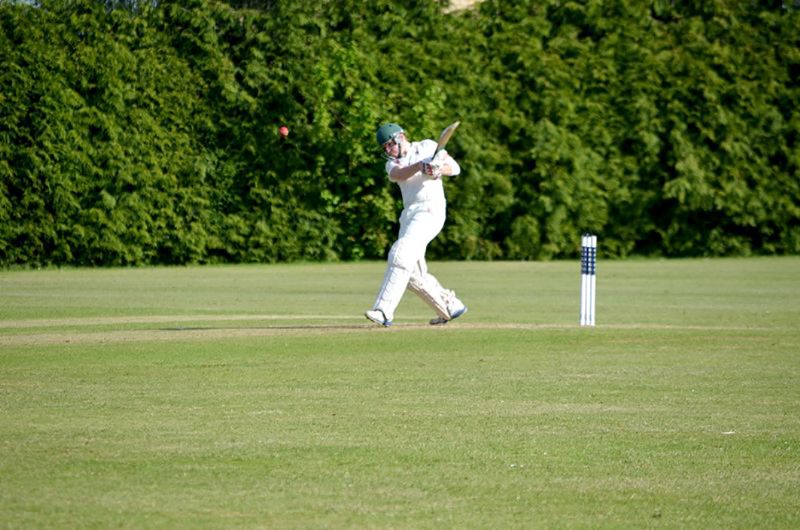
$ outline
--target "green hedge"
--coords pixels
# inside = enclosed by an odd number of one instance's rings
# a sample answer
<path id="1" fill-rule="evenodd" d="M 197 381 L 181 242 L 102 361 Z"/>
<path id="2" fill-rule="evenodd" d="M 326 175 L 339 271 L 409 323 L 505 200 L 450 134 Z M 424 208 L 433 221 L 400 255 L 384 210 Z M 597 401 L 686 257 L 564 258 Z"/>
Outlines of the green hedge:
<path id="1" fill-rule="evenodd" d="M 621 0 L 482 2 L 477 9 L 443 15 L 441 1 L 325 0 L 104 2 L 89 0 L 40 1 L 38 5 L 0 0 L 0 265 L 133 265 L 383 258 L 394 236 L 400 194 L 385 179 L 373 132 L 381 121 L 399 121 L 414 138 L 432 137 L 453 119 L 463 121 L 450 149 L 463 166 L 463 174 L 448 183 L 450 215 L 445 231 L 429 248 L 432 259 L 545 259 L 575 256 L 582 231 L 599 233 L 603 255 L 713 256 L 800 253 L 800 82 L 800 12 L 784 3 L 731 0 L 626 2 Z M 291 129 L 286 139 L 277 133 L 283 123 Z"/>

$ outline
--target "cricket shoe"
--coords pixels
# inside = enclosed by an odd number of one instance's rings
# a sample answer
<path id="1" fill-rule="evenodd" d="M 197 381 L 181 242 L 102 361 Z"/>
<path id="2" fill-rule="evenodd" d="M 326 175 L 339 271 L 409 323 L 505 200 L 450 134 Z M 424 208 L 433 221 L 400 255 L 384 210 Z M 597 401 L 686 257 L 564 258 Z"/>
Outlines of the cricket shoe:
<path id="1" fill-rule="evenodd" d="M 373 322 L 383 326 L 388 327 L 392 325 L 392 320 L 387 319 L 383 311 L 378 309 L 373 309 L 365 312 L 365 317 Z"/>
<path id="2" fill-rule="evenodd" d="M 433 318 L 435 319 L 430 320 L 430 325 L 442 325 L 446 324 L 451 320 L 455 319 L 465 314 L 468 310 L 467 306 L 462 304 L 461 307 L 451 312 L 451 319 L 445 319 L 441 317 Z"/>

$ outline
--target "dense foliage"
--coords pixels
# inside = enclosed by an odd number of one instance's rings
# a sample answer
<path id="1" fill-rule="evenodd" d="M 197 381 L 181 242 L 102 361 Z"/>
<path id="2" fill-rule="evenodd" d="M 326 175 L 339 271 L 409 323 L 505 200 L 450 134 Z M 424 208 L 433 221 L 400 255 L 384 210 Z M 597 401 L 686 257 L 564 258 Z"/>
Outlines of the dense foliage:
<path id="1" fill-rule="evenodd" d="M 785 2 L 727 0 L 691 1 L 558 0 L 484 1 L 475 9 L 443 15 L 444 2 L 379 0 L 152 1 L 42 0 L 36 4 L 0 0 L 0 265 L 119 265 L 383 258 L 394 234 L 400 195 L 385 178 L 373 131 L 383 121 L 400 121 L 414 140 L 435 136 L 449 121 L 463 121 L 449 149 L 462 165 L 463 175 L 448 182 L 449 223 L 430 249 L 432 259 L 545 259 L 575 255 L 582 231 L 596 232 L 605 256 L 640 254 L 672 256 L 799 253 L 800 245 L 800 12 Z M 284 139 L 277 130 L 284 123 L 291 131 Z"/>

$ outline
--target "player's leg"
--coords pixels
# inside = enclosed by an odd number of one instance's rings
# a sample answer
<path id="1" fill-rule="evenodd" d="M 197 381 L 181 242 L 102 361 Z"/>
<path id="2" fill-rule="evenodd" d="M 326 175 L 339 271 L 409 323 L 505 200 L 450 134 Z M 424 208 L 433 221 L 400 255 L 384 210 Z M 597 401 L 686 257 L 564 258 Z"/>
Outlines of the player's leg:
<path id="1" fill-rule="evenodd" d="M 435 311 L 438 316 L 438 320 L 445 322 L 462 315 L 466 310 L 464 304 L 458 299 L 453 291 L 444 288 L 434 275 L 428 272 L 428 267 L 424 257 L 417 262 L 417 265 L 412 272 L 408 284 L 408 289 L 419 297 Z"/>
<path id="2" fill-rule="evenodd" d="M 430 324 L 443 324 L 464 314 L 468 309 L 452 290 L 446 289 L 441 285 L 437 278 L 428 272 L 424 256 L 418 263 L 409 280 L 408 289 L 416 294 L 436 312 L 437 318 L 431 320 Z"/>
<path id="3" fill-rule="evenodd" d="M 410 278 L 415 256 L 418 252 L 412 240 L 406 237 L 401 237 L 393 245 L 389 254 L 387 266 L 381 286 L 372 309 L 366 312 L 366 317 L 377 323 L 387 326 L 391 325 L 394 318 L 394 313 L 401 300 Z"/>
<path id="4" fill-rule="evenodd" d="M 403 212 L 401 216 L 400 236 L 390 250 L 387 267 L 382 284 L 375 301 L 372 310 L 366 312 L 366 317 L 375 322 L 386 326 L 390 325 L 394 317 L 394 313 L 401 300 L 419 260 L 423 258 L 427 245 L 440 230 L 444 221 L 444 216 L 423 207 L 412 207 Z"/>

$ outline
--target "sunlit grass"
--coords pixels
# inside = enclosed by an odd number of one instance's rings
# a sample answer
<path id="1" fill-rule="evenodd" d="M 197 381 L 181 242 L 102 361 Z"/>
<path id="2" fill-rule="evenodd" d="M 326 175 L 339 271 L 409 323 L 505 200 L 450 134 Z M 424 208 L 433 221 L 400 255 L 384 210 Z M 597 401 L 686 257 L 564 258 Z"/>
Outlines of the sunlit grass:
<path id="1" fill-rule="evenodd" d="M 362 317 L 382 276 L 382 264 L 300 265 L 0 272 L 0 527 L 319 528 L 643 528 L 796 528 L 800 523 L 800 362 L 798 258 L 600 262 L 597 329 L 577 327 L 579 272 L 575 263 L 437 263 L 430 268 L 467 301 L 471 311 L 461 320 L 437 329 L 424 325 L 431 312 L 417 300 L 405 299 L 392 329 L 373 327 Z"/>

